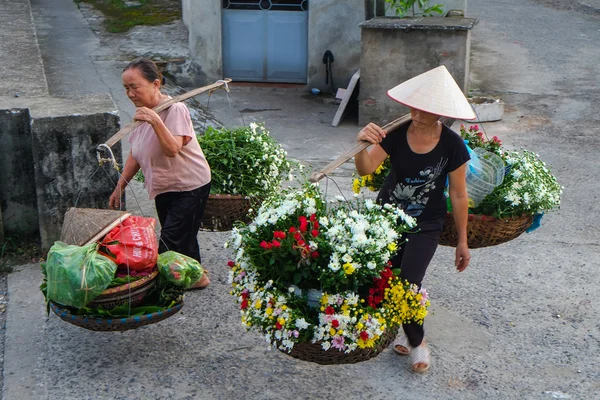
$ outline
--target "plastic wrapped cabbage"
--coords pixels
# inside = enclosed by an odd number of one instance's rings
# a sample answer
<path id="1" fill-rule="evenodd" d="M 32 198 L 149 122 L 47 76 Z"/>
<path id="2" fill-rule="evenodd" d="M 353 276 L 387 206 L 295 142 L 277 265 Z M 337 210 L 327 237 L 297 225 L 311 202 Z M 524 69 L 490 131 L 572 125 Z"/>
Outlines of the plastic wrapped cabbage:
<path id="1" fill-rule="evenodd" d="M 200 264 L 197 260 L 174 251 L 168 251 L 158 255 L 158 259 L 157 264 L 160 275 L 172 284 L 188 289 L 195 284 L 202 278 L 204 271 Z"/>
<path id="2" fill-rule="evenodd" d="M 117 267 L 116 263 L 97 252 L 98 244 L 94 243 L 84 246 L 69 245 L 63 242 L 58 241 L 50 248 L 46 263 L 42 265 L 46 281 L 43 287 L 47 301 L 53 301 L 62 305 L 80 308 L 85 306 L 103 292 L 112 283 Z"/>

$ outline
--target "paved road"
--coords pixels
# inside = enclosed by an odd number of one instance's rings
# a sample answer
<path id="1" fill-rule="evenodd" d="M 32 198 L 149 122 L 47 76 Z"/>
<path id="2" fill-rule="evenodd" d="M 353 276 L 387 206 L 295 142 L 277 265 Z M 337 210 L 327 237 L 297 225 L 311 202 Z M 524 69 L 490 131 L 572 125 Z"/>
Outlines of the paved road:
<path id="1" fill-rule="evenodd" d="M 408 363 L 388 350 L 372 361 L 354 365 L 327 367 L 296 361 L 276 351 L 267 351 L 260 335 L 243 332 L 235 305 L 228 294 L 225 263 L 229 255 L 221 248 L 227 233 L 200 233 L 205 260 L 214 279 L 207 291 L 188 294 L 183 312 L 157 325 L 122 334 L 94 333 L 66 324 L 54 316 L 44 319 L 42 300 L 36 285 L 40 278 L 37 265 L 25 265 L 9 277 L 10 298 L 5 357 L 4 399 L 83 399 L 305 398 L 328 397 L 353 398 L 490 399 L 592 399 L 600 392 L 600 309 L 597 299 L 600 231 L 594 217 L 600 213 L 597 156 L 599 115 L 597 111 L 599 65 L 600 17 L 592 13 L 553 7 L 550 1 L 483 0 L 469 3 L 469 13 L 481 21 L 473 32 L 471 90 L 502 97 L 507 106 L 503 121 L 484 125 L 489 135 L 499 135 L 507 145 L 522 146 L 539 153 L 550 164 L 565 188 L 562 210 L 545 217 L 541 230 L 501 246 L 473 251 L 473 264 L 460 276 L 452 270 L 452 249 L 439 248 L 425 283 L 432 293 L 434 309 L 426 324 L 435 362 L 429 375 L 418 376 L 408 372 Z M 87 22 L 69 0 L 32 1 L 51 94 L 110 92 L 125 120 L 131 118 L 132 108 L 123 94 L 119 77 L 124 60 L 136 49 L 114 37 L 108 41 L 86 28 Z M 351 144 L 357 128 L 349 122 L 336 129 L 328 127 L 336 106 L 293 89 L 236 88 L 236 109 L 264 110 L 244 113 L 245 122 L 267 120 L 272 131 L 295 158 L 323 163 Z M 229 111 L 225 97 L 210 100 L 218 119 L 225 121 L 238 116 Z M 151 30 L 140 30 L 128 38 L 146 53 L 148 45 L 134 39 L 145 35 L 151 41 Z M 341 183 L 349 181 L 349 168 L 338 176 Z M 69 23 L 57 23 L 59 14 Z"/>

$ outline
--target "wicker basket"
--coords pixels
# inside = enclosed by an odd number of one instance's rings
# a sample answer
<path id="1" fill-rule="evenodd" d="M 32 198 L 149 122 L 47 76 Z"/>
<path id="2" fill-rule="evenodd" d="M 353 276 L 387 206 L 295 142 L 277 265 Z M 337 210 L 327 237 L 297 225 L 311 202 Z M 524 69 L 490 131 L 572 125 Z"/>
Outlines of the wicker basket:
<path id="1" fill-rule="evenodd" d="M 399 327 L 398 326 L 386 331 L 380 339 L 378 344 L 373 348 L 369 349 L 357 349 L 348 353 L 331 348 L 327 351 L 323 350 L 320 343 L 296 343 L 289 354 L 286 350 L 280 350 L 285 354 L 298 359 L 324 365 L 341 364 L 352 364 L 365 361 L 376 356 L 384 350 L 390 345 L 397 335 Z"/>
<path id="2" fill-rule="evenodd" d="M 478 248 L 492 246 L 501 244 L 516 238 L 524 232 L 533 223 L 533 215 L 524 215 L 517 217 L 498 219 L 494 217 L 473 214 L 469 214 L 467 230 L 469 248 Z M 452 213 L 447 213 L 443 230 L 439 242 L 440 245 L 456 247 L 458 238 Z"/>
<path id="3" fill-rule="evenodd" d="M 158 274 L 158 271 L 154 271 L 150 275 L 130 283 L 107 289 L 101 293 L 101 294 L 88 304 L 88 306 L 93 308 L 100 307 L 109 310 L 122 305 L 128 303 L 133 307 L 136 307 L 142 304 L 146 296 L 155 285 Z"/>
<path id="4" fill-rule="evenodd" d="M 50 306 L 53 311 L 59 318 L 74 325 L 93 331 L 124 331 L 134 329 L 151 324 L 156 323 L 177 313 L 183 306 L 183 300 L 181 302 L 166 310 L 140 316 L 124 318 L 98 318 L 74 315 L 67 309 L 51 301 Z"/>
<path id="5" fill-rule="evenodd" d="M 251 206 L 249 197 L 238 195 L 210 194 L 205 208 L 200 227 L 205 230 L 218 231 L 224 231 L 231 230 L 235 221 L 250 222 L 248 212 Z"/>

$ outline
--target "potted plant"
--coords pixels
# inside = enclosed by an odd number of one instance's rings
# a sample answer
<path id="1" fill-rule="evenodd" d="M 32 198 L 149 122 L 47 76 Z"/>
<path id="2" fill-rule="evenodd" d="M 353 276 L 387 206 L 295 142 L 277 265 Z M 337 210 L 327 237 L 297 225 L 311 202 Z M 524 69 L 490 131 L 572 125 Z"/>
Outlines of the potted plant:
<path id="1" fill-rule="evenodd" d="M 396 16 L 401 17 L 433 16 L 435 14 L 441 15 L 443 12 L 443 4 L 430 4 L 430 0 L 385 0 L 385 2 L 388 6 L 388 9 L 393 10 Z"/>
<path id="2" fill-rule="evenodd" d="M 263 204 L 254 220 L 248 225 L 233 229 L 231 239 L 227 244 L 235 254 L 234 260 L 229 262 L 231 291 L 240 307 L 242 322 L 246 328 L 259 330 L 271 345 L 294 357 L 323 364 L 354 362 L 372 357 L 387 346 L 394 337 L 400 324 L 409 321 L 423 321 L 429 304 L 426 291 L 401 280 L 390 268 L 389 259 L 397 250 L 397 242 L 403 233 L 414 227 L 414 220 L 398 209 L 389 205 L 382 207 L 369 200 L 349 202 L 339 199 L 327 204 L 316 185 L 306 184 L 299 189 L 290 188 Z M 316 303 L 311 302 L 308 293 L 319 292 Z"/>

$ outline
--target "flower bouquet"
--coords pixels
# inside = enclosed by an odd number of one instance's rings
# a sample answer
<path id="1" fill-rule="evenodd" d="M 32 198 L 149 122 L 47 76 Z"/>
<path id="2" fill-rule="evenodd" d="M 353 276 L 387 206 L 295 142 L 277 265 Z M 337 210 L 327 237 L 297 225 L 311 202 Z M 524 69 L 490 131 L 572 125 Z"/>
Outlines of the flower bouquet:
<path id="1" fill-rule="evenodd" d="M 300 189 L 289 188 L 263 204 L 256 217 L 249 225 L 233 229 L 231 239 L 226 245 L 234 250 L 235 261 L 229 261 L 231 291 L 240 307 L 242 322 L 248 329 L 253 328 L 263 333 L 268 343 L 294 357 L 323 364 L 348 363 L 365 360 L 379 353 L 393 340 L 401 323 L 412 321 L 423 322 L 429 304 L 426 291 L 404 281 L 397 276 L 398 272 L 390 269 L 390 259 L 395 253 L 403 235 L 416 225 L 413 219 L 391 205 L 379 206 L 370 200 L 346 202 L 341 198 L 327 204 L 316 185 L 306 184 Z"/>
<path id="2" fill-rule="evenodd" d="M 559 208 L 562 189 L 557 180 L 537 154 L 526 150 L 518 151 L 510 151 L 503 148 L 500 140 L 495 135 L 491 140 L 487 140 L 477 124 L 466 128 L 461 124 L 460 134 L 470 148 L 482 148 L 501 157 L 505 167 L 504 180 L 477 204 L 470 202 L 468 234 L 470 248 L 483 247 L 502 243 L 517 237 L 525 231 L 537 228 L 543 213 Z M 448 213 L 440 244 L 455 246 L 457 239 L 453 220 L 451 216 L 452 208 L 448 198 Z"/>
<path id="3" fill-rule="evenodd" d="M 204 134 L 196 136 L 211 168 L 212 179 L 210 196 L 205 209 L 202 224 L 202 228 L 214 230 L 229 230 L 233 226 L 233 222 L 237 220 L 249 221 L 248 213 L 252 207 L 257 208 L 261 201 L 278 191 L 283 181 L 292 171 L 292 163 L 287 160 L 287 152 L 269 134 L 264 125 L 252 123 L 248 126 L 232 129 L 216 129 L 209 127 Z"/>

